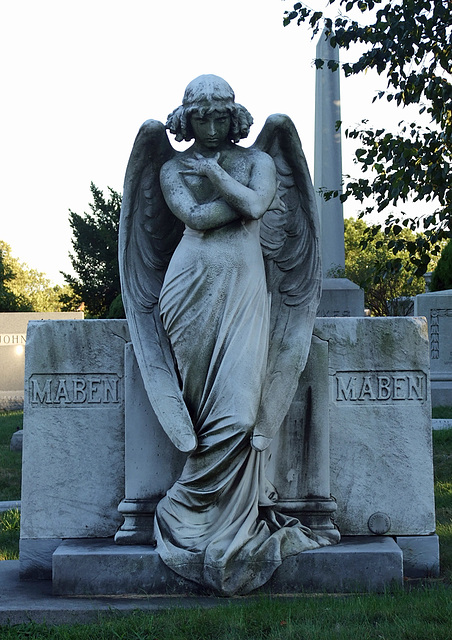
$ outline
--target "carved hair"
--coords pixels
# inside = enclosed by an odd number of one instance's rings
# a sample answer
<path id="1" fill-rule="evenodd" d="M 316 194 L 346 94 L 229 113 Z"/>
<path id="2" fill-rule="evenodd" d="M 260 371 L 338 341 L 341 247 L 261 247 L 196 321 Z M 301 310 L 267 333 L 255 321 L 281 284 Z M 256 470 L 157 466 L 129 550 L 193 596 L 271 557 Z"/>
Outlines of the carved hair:
<path id="1" fill-rule="evenodd" d="M 253 121 L 251 114 L 241 105 L 235 103 L 234 92 L 228 83 L 218 76 L 212 75 L 202 75 L 190 82 L 185 91 L 182 104 L 168 116 L 166 127 L 172 133 L 176 135 L 176 141 L 190 141 L 195 137 L 190 122 L 191 114 L 196 113 L 202 117 L 215 111 L 222 112 L 227 111 L 231 117 L 231 127 L 229 133 L 229 139 L 235 142 L 247 137 Z"/>

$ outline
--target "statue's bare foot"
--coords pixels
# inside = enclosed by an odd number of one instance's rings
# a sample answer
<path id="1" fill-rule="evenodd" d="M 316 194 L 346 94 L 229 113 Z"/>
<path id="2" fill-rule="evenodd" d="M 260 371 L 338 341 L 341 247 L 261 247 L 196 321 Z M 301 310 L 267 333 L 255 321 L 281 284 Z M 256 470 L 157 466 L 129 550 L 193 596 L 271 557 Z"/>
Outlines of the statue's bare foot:
<path id="1" fill-rule="evenodd" d="M 273 438 L 269 438 L 261 435 L 252 435 L 251 438 L 251 447 L 257 451 L 262 451 L 266 449 L 271 443 Z"/>

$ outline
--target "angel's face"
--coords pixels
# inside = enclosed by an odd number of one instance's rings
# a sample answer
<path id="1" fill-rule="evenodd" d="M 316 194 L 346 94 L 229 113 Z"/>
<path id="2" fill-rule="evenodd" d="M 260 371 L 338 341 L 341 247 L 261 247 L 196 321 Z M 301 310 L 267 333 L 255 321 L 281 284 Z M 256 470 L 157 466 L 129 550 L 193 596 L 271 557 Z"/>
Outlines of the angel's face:
<path id="1" fill-rule="evenodd" d="M 202 116 L 195 112 L 191 117 L 191 125 L 195 138 L 196 142 L 209 149 L 216 149 L 222 145 L 227 139 L 230 130 L 231 122 L 230 114 L 226 111 L 213 111 Z"/>

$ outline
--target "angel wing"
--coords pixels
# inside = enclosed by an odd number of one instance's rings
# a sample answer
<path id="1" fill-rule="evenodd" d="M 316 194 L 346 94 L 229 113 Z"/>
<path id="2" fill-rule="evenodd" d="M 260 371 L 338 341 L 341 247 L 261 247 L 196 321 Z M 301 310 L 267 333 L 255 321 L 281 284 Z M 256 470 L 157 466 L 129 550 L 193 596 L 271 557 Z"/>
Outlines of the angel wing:
<path id="1" fill-rule="evenodd" d="M 262 436 L 262 446 L 255 447 L 263 450 L 277 431 L 289 409 L 298 385 L 299 378 L 305 367 L 310 348 L 313 326 L 321 294 L 321 267 L 319 243 L 320 233 L 314 191 L 306 161 L 295 126 L 287 116 L 278 114 L 269 117 L 253 146 L 269 154 L 275 162 L 279 182 L 278 193 L 286 208 L 284 213 L 270 210 L 263 216 L 261 224 L 261 245 L 265 261 L 268 289 L 271 295 L 270 344 L 267 371 L 253 437 Z"/>
<path id="2" fill-rule="evenodd" d="M 158 301 L 164 276 L 171 257 L 183 233 L 184 225 L 169 210 L 161 192 L 159 175 L 162 165 L 177 153 L 170 144 L 163 123 L 149 119 L 140 128 L 134 144 L 126 171 L 119 229 L 119 262 L 123 302 L 135 353 L 149 399 L 161 425 L 175 446 L 182 451 L 189 452 L 196 448 L 197 440 L 191 419 L 183 399 L 169 341 L 159 316 Z"/>

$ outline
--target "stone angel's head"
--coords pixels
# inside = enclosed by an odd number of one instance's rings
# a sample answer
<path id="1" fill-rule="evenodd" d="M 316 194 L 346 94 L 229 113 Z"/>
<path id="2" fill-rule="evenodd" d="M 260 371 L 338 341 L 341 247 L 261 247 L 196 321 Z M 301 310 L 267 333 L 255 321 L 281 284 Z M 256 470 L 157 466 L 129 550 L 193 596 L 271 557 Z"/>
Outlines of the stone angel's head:
<path id="1" fill-rule="evenodd" d="M 253 119 L 251 115 L 243 106 L 236 103 L 233 90 L 225 80 L 215 75 L 201 75 L 190 82 L 185 91 L 182 104 L 169 115 L 166 126 L 176 137 L 176 141 L 190 141 L 195 137 L 191 124 L 191 116 L 195 113 L 203 117 L 213 112 L 226 113 L 230 116 L 231 124 L 228 138 L 235 143 L 248 135 Z"/>

